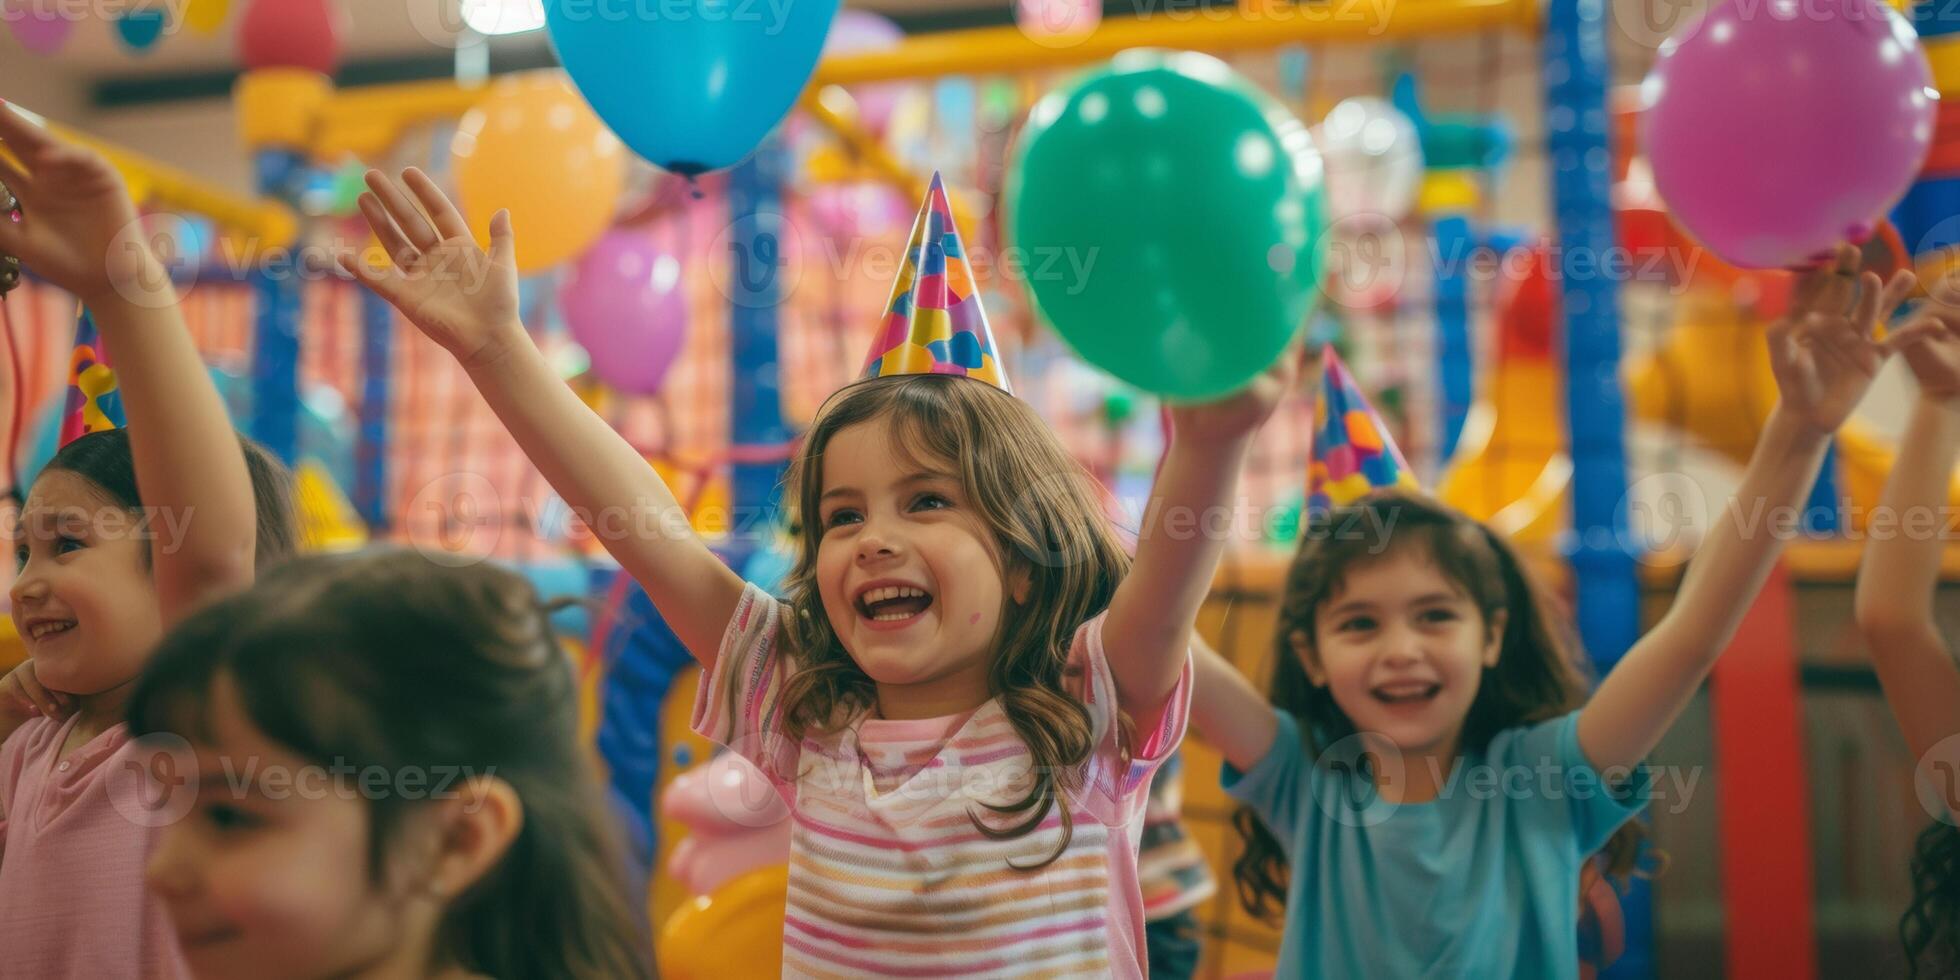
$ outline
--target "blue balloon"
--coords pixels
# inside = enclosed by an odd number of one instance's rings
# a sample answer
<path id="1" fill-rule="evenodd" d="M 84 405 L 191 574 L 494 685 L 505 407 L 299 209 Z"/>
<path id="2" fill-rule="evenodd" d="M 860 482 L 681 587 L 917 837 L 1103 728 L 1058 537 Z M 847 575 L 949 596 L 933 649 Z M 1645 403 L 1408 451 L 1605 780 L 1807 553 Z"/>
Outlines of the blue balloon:
<path id="1" fill-rule="evenodd" d="M 687 176 L 728 167 L 748 156 L 797 101 L 814 69 L 840 0 L 674 0 L 618 5 L 592 0 L 545 0 L 547 29 L 562 66 L 598 115 L 628 147 L 653 164 Z"/>
<path id="2" fill-rule="evenodd" d="M 145 52 L 157 43 L 165 24 L 165 10 L 152 8 L 129 11 L 116 23 L 120 38 L 128 47 L 137 52 Z"/>

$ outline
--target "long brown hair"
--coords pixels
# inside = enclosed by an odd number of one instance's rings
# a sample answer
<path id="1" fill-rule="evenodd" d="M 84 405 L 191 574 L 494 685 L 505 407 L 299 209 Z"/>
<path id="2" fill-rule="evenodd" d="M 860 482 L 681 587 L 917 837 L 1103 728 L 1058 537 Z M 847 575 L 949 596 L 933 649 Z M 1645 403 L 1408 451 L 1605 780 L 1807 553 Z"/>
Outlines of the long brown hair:
<path id="1" fill-rule="evenodd" d="M 251 589 L 195 612 L 167 635 L 139 678 L 128 709 L 134 736 L 172 733 L 195 742 L 208 740 L 208 705 L 218 679 L 229 679 L 248 718 L 267 738 L 320 765 L 347 763 L 364 769 L 493 772 L 514 789 L 523 805 L 522 827 L 497 865 L 445 908 L 435 937 L 438 955 L 474 972 L 509 980 L 648 977 L 652 974 L 636 916 L 624 895 L 624 860 L 612 834 L 596 776 L 577 734 L 578 697 L 572 667 L 548 626 L 550 611 L 523 577 L 493 566 L 446 567 L 411 551 L 383 550 L 344 555 L 300 557 L 268 571 Z M 405 817 L 428 801 L 383 793 L 370 798 L 369 878 L 381 883 Z"/>
<path id="2" fill-rule="evenodd" d="M 1505 538 L 1463 514 L 1426 498 L 1386 491 L 1309 521 L 1287 574 L 1278 623 L 1269 701 L 1299 719 L 1310 759 L 1356 730 L 1329 690 L 1312 684 L 1291 641 L 1299 633 L 1312 642 L 1319 606 L 1337 594 L 1350 571 L 1395 549 L 1420 548 L 1477 606 L 1486 624 L 1504 612 L 1505 625 L 1497 664 L 1483 669 L 1478 692 L 1465 719 L 1458 752 L 1480 752 L 1503 729 L 1552 719 L 1582 706 L 1589 687 L 1578 658 L 1576 640 Z M 1271 902 L 1284 902 L 1289 870 L 1280 844 L 1250 809 L 1240 807 L 1233 821 L 1246 846 L 1233 869 L 1241 902 L 1254 916 L 1272 918 Z M 1638 821 L 1628 821 L 1601 851 L 1607 858 L 1607 873 L 1622 878 L 1634 872 L 1645 830 Z"/>
<path id="3" fill-rule="evenodd" d="M 1129 565 L 1099 502 L 1091 479 L 1026 403 L 991 386 L 955 377 L 925 375 L 872 379 L 835 394 L 807 435 L 788 478 L 805 527 L 798 559 L 785 584 L 791 611 L 785 633 L 796 668 L 785 686 L 785 733 L 793 743 L 809 731 L 831 731 L 875 706 L 875 685 L 844 649 L 824 610 L 815 572 L 823 529 L 815 519 L 821 498 L 823 453 L 836 434 L 855 425 L 885 421 L 893 427 L 893 444 L 907 464 L 940 464 L 958 473 L 968 501 L 994 535 L 1003 575 L 1024 575 L 1029 585 L 1025 604 L 1004 595 L 1001 635 L 996 636 L 989 686 L 1032 757 L 1033 784 L 1026 798 L 988 809 L 1023 819 L 999 828 L 972 814 L 977 829 L 998 840 L 1024 836 L 1039 826 L 1092 750 L 1091 722 L 1085 708 L 1063 685 L 1073 634 L 1106 606 Z M 1073 832 L 1068 807 L 1063 806 L 1061 844 L 1036 868 L 1058 857 Z"/>

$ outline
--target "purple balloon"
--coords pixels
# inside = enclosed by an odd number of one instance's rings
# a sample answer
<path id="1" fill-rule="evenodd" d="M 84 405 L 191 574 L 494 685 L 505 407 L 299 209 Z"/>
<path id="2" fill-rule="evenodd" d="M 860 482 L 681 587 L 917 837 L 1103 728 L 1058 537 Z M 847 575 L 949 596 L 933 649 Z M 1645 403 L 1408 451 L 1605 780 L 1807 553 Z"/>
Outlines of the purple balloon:
<path id="1" fill-rule="evenodd" d="M 859 9 L 841 9 L 835 17 L 821 54 L 826 58 L 844 54 L 865 53 L 896 47 L 904 38 L 903 30 L 886 17 Z M 883 133 L 905 89 L 899 82 L 852 87 L 851 91 L 858 105 L 860 121 L 873 133 Z"/>
<path id="2" fill-rule="evenodd" d="M 600 380 L 623 393 L 641 395 L 655 394 L 684 346 L 687 325 L 686 280 L 682 259 L 661 243 L 677 236 L 670 230 L 660 235 L 639 227 L 609 231 L 573 265 L 559 292 L 559 308 L 573 337 L 590 354 L 591 370 Z"/>
<path id="3" fill-rule="evenodd" d="M 1937 104 L 1927 60 L 1907 19 L 1875 0 L 1729 0 L 1665 43 L 1643 87 L 1642 139 L 1661 199 L 1685 228 L 1730 264 L 1747 268 L 1788 268 L 1822 257 L 1841 239 L 1863 240 L 1916 179 L 1934 133 Z M 1570 109 L 1553 107 L 1548 121 L 1554 130 L 1578 124 Z"/>
<path id="4" fill-rule="evenodd" d="M 36 54 L 51 54 L 61 47 L 75 26 L 74 18 L 63 15 L 59 9 L 45 9 L 29 0 L 4 3 L 4 15 L 17 41 L 27 50 Z"/>

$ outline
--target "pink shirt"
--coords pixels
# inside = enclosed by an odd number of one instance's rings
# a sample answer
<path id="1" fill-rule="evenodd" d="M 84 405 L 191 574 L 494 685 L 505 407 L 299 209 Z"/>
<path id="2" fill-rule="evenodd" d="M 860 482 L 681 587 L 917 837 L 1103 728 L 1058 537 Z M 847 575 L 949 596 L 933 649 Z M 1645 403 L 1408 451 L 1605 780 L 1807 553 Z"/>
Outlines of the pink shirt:
<path id="1" fill-rule="evenodd" d="M 47 980 L 117 978 L 176 980 L 190 977 L 165 909 L 145 891 L 144 869 L 159 828 L 149 828 L 123 814 L 146 812 L 139 795 L 147 779 L 114 776 L 126 765 L 135 765 L 135 744 L 123 724 L 107 729 L 64 760 L 59 751 L 76 720 L 58 722 L 39 718 L 28 721 L 0 746 L 0 883 L 0 980 Z"/>
<path id="2" fill-rule="evenodd" d="M 856 718 L 839 730 L 790 743 L 780 735 L 782 685 L 790 670 L 778 647 L 784 606 L 750 585 L 730 622 L 712 672 L 705 673 L 695 701 L 694 730 L 729 747 L 759 767 L 791 810 L 791 852 L 784 940 L 784 975 L 798 977 L 1145 976 L 1143 901 L 1137 875 L 1138 843 L 1151 775 L 1183 737 L 1190 694 L 1189 663 L 1156 724 L 1133 734 L 1130 758 L 1124 761 L 1115 684 L 1102 649 L 1102 616 L 1080 627 L 1072 646 L 1067 685 L 1089 712 L 1093 748 L 1062 800 L 1074 821 L 1071 840 L 1056 861 L 1024 871 L 1054 852 L 1061 838 L 1059 806 L 1028 836 L 992 841 L 975 828 L 971 814 L 1026 795 L 1031 757 L 997 698 L 964 715 L 914 721 Z M 727 800 L 723 805 L 766 819 L 777 819 L 756 801 Z"/>

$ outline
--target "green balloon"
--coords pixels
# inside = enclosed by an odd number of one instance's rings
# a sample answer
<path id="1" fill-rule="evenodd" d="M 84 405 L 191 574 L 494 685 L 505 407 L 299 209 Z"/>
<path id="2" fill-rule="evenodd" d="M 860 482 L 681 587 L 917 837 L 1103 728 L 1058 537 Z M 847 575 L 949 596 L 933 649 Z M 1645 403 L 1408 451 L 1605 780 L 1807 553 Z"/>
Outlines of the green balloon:
<path id="1" fill-rule="evenodd" d="M 1307 130 L 1285 108 L 1208 54 L 1132 50 L 1041 99 L 1032 111 L 1007 183 L 1009 227 L 1037 309 L 1081 357 L 1133 386 L 1173 400 L 1204 400 L 1234 392 L 1273 363 L 1303 323 L 1319 291 L 1326 212 L 1319 159 Z"/>

